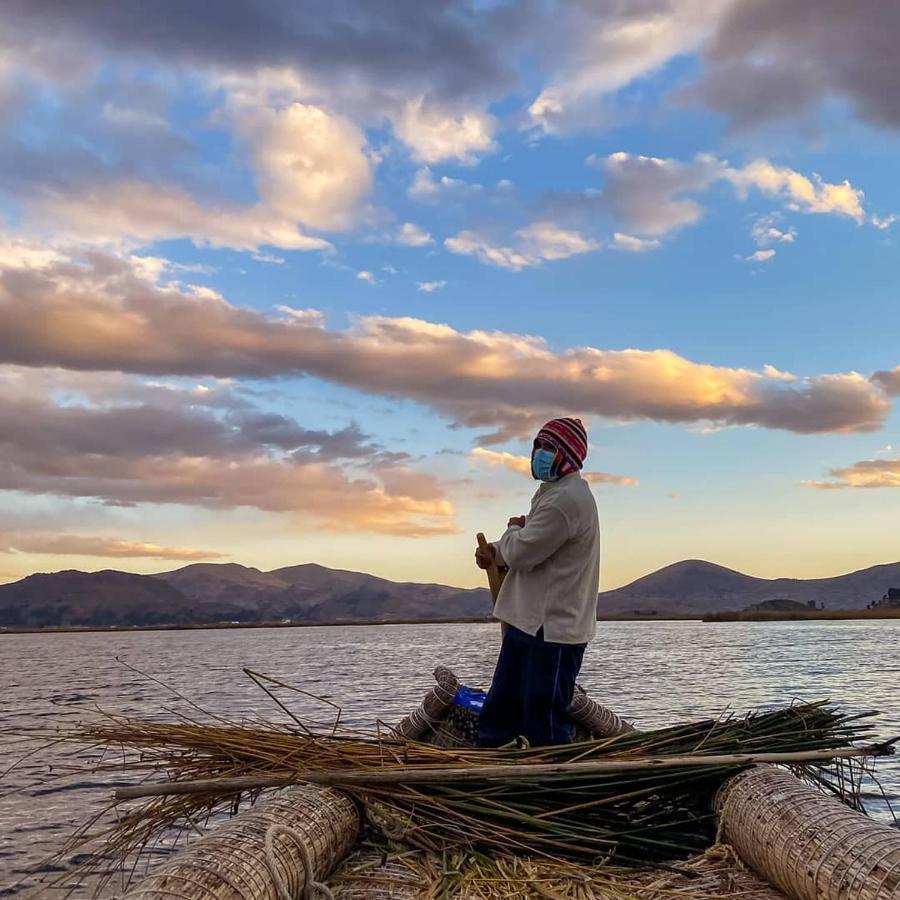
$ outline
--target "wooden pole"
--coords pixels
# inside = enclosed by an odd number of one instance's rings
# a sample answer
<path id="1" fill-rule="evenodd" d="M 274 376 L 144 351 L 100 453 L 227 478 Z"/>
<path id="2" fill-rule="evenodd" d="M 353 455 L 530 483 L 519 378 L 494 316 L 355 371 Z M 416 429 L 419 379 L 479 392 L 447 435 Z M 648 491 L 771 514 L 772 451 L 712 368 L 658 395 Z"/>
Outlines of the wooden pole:
<path id="1" fill-rule="evenodd" d="M 495 605 L 503 582 L 503 575 L 494 561 L 488 567 L 486 571 L 490 590 L 492 598 L 492 605 Z M 477 544 L 480 549 L 487 549 L 491 546 L 486 540 L 484 534 L 479 532 L 476 536 Z"/>
<path id="2" fill-rule="evenodd" d="M 530 778 L 563 775 L 580 776 L 628 771 L 699 767 L 743 767 L 758 763 L 801 763 L 858 757 L 886 755 L 887 751 L 884 744 L 870 746 L 776 753 L 701 755 L 691 755 L 595 760 L 563 763 L 515 764 L 455 767 L 431 767 L 426 765 L 367 770 L 323 771 L 298 771 L 290 775 L 276 776 L 255 776 L 146 784 L 120 788 L 115 793 L 115 799 L 122 800 L 151 796 L 213 792 L 222 794 L 276 787 L 296 783 L 303 783 L 349 787 L 379 784 L 415 784 L 453 781 L 486 780 L 501 778 Z"/>

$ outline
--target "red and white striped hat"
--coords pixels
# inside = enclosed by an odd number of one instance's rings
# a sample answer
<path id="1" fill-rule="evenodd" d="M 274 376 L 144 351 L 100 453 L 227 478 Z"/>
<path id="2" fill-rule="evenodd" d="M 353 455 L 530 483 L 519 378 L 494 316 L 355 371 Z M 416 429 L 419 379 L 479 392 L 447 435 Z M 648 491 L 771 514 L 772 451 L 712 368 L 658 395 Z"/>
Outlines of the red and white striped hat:
<path id="1" fill-rule="evenodd" d="M 580 419 L 567 417 L 560 417 L 549 421 L 539 430 L 537 437 L 550 442 L 563 457 L 570 470 L 580 470 L 583 466 L 588 450 L 588 441 L 586 429 Z"/>

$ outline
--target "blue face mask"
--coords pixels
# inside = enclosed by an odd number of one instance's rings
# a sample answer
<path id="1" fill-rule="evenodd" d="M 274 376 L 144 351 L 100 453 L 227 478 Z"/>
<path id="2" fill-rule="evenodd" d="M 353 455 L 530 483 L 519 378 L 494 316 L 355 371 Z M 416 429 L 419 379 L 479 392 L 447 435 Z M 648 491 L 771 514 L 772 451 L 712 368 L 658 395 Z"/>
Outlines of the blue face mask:
<path id="1" fill-rule="evenodd" d="M 557 480 L 559 476 L 555 470 L 556 452 L 541 448 L 534 451 L 532 455 L 531 464 L 531 471 L 534 478 L 541 481 L 550 482 Z"/>

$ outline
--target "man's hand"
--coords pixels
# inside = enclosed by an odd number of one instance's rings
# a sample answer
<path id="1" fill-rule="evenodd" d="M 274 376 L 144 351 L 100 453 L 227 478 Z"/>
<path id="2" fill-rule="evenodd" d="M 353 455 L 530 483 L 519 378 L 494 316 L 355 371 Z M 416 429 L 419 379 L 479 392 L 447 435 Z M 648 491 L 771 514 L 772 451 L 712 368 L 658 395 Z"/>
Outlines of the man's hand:
<path id="1" fill-rule="evenodd" d="M 508 527 L 513 526 L 524 527 L 526 523 L 526 516 L 517 516 L 511 517 L 508 521 Z"/>
<path id="2" fill-rule="evenodd" d="M 488 544 L 485 548 L 480 547 L 476 548 L 475 555 L 476 564 L 480 569 L 485 570 L 489 568 L 495 561 L 495 549 L 492 544 Z"/>

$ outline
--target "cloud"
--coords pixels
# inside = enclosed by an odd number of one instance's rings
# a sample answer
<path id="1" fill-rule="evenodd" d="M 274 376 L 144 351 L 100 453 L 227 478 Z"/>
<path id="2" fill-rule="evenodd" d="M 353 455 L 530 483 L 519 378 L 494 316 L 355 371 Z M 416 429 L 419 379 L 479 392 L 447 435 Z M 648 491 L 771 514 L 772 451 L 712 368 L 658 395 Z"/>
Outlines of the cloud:
<path id="1" fill-rule="evenodd" d="M 615 232 L 613 238 L 612 249 L 621 250 L 629 252 L 644 252 L 657 249 L 661 246 L 661 241 L 654 239 L 644 239 L 623 233 L 619 232 Z"/>
<path id="2" fill-rule="evenodd" d="M 900 488 L 900 458 L 893 459 L 873 459 L 860 461 L 850 466 L 828 470 L 831 481 L 819 481 L 803 482 L 807 486 L 822 490 L 829 490 L 851 488 Z"/>
<path id="3" fill-rule="evenodd" d="M 394 122 L 394 130 L 397 137 L 408 146 L 416 160 L 429 164 L 451 160 L 464 164 L 474 164 L 480 155 L 494 151 L 497 147 L 493 138 L 497 125 L 496 120 L 486 113 L 477 111 L 466 111 L 459 113 L 426 105 L 422 96 L 406 101 Z"/>
<path id="4" fill-rule="evenodd" d="M 0 490 L 97 500 L 107 505 L 178 504 L 211 509 L 246 507 L 310 519 L 326 529 L 418 536 L 456 532 L 453 507 L 437 478 L 411 468 L 407 455 L 386 451 L 353 426 L 333 432 L 305 428 L 286 416 L 253 407 L 247 399 L 229 390 L 184 390 L 175 385 L 137 383 L 125 378 L 95 380 L 95 376 L 8 367 L 0 369 Z"/>
<path id="5" fill-rule="evenodd" d="M 317 319 L 276 316 L 234 306 L 216 295 L 148 281 L 128 259 L 94 251 L 77 260 L 51 263 L 41 268 L 13 268 L 0 272 L 0 361 L 27 366 L 56 366 L 78 370 L 113 370 L 138 374 L 265 378 L 283 375 L 308 375 L 367 392 L 416 400 L 465 427 L 494 429 L 492 439 L 526 435 L 561 409 L 624 421 L 707 422 L 723 425 L 754 425 L 803 433 L 863 432 L 881 428 L 891 406 L 882 384 L 857 373 L 792 376 L 767 367 L 757 370 L 694 362 L 666 349 L 605 350 L 587 346 L 555 351 L 540 337 L 497 331 L 458 331 L 450 326 L 413 318 L 361 317 L 345 330 L 329 330 Z"/>
<path id="6" fill-rule="evenodd" d="M 475 460 L 490 465 L 499 466 L 521 474 L 531 475 L 531 466 L 530 457 L 512 454 L 504 451 L 495 451 L 481 447 L 475 447 L 469 455 Z"/>
<path id="7" fill-rule="evenodd" d="M 721 174 L 721 164 L 712 156 L 702 155 L 687 163 L 669 159 L 633 155 L 623 152 L 616 152 L 604 158 L 590 157 L 588 163 L 602 170 L 607 178 L 602 193 L 593 195 L 589 201 L 593 206 L 599 204 L 608 209 L 616 220 L 642 235 L 662 236 L 696 222 L 702 217 L 703 210 L 696 201 L 683 195 L 706 190 Z"/>
<path id="8" fill-rule="evenodd" d="M 443 289 L 447 284 L 446 280 L 435 280 L 437 281 L 417 282 L 417 290 L 421 292 L 431 293 Z"/>
<path id="9" fill-rule="evenodd" d="M 770 261 L 776 255 L 776 251 L 773 249 L 766 249 L 762 250 L 758 250 L 744 258 L 746 261 L 757 262 L 761 263 Z"/>
<path id="10" fill-rule="evenodd" d="M 27 217 L 31 224 L 51 223 L 54 230 L 75 239 L 112 244 L 131 238 L 145 244 L 184 236 L 199 244 L 243 250 L 255 250 L 265 245 L 294 250 L 331 250 L 330 241 L 303 233 L 295 223 L 276 215 L 262 207 L 219 202 L 200 203 L 180 187 L 155 185 L 137 181 L 118 181 L 104 184 L 88 185 L 68 193 L 57 193 L 36 198 L 29 203 Z"/>
<path id="11" fill-rule="evenodd" d="M 873 214 L 870 219 L 871 224 L 879 230 L 887 230 L 896 222 L 898 218 L 895 214 L 891 214 L 884 216 L 880 216 Z"/>
<path id="12" fill-rule="evenodd" d="M 237 132 L 249 147 L 254 177 L 263 207 L 274 215 L 319 230 L 344 230 L 356 224 L 360 205 L 372 189 L 373 165 L 366 151 L 366 138 L 359 128 L 346 119 L 311 104 L 294 102 L 282 108 L 251 106 L 233 101 L 229 109 Z"/>
<path id="13" fill-rule="evenodd" d="M 374 285 L 378 283 L 375 277 L 371 271 L 362 270 L 356 273 L 356 279 L 371 285 Z"/>
<path id="14" fill-rule="evenodd" d="M 464 230 L 444 241 L 445 248 L 456 254 L 475 256 L 485 263 L 517 271 L 530 267 L 599 249 L 600 244 L 576 231 L 565 229 L 550 221 L 538 221 L 515 232 L 515 246 L 497 246 L 474 230 Z"/>
<path id="15" fill-rule="evenodd" d="M 413 223 L 408 222 L 402 224 L 396 240 L 400 245 L 411 247 L 419 247 L 428 246 L 434 244 L 434 240 L 428 232 Z"/>
<path id="16" fill-rule="evenodd" d="M 771 214 L 757 219 L 751 229 L 751 236 L 759 248 L 764 249 L 780 243 L 794 243 L 797 233 L 793 227 L 786 230 L 776 227 L 779 220 L 777 214 Z"/>
<path id="17" fill-rule="evenodd" d="M 561 215 L 603 215 L 635 235 L 656 238 L 667 236 L 702 219 L 705 211 L 697 198 L 722 182 L 732 185 L 740 199 L 745 199 L 751 190 L 782 200 L 787 208 L 798 212 L 839 215 L 861 223 L 865 220 L 862 192 L 848 182 L 830 183 L 815 174 L 811 177 L 761 158 L 737 168 L 710 154 L 700 154 L 688 161 L 634 155 L 620 151 L 604 157 L 589 156 L 586 163 L 602 172 L 605 180 L 601 189 L 552 196 L 546 205 Z M 794 236 L 794 230 L 783 232 L 773 226 L 769 228 L 769 239 L 790 242 Z"/>
<path id="18" fill-rule="evenodd" d="M 471 458 L 479 462 L 501 467 L 531 477 L 531 462 L 530 457 L 495 451 L 480 447 L 475 447 L 470 454 Z M 639 483 L 637 479 L 627 476 L 622 476 L 601 472 L 590 471 L 582 473 L 582 477 L 591 484 L 610 483 L 631 486 L 635 486 Z"/>
<path id="19" fill-rule="evenodd" d="M 608 483 L 629 486 L 638 486 L 639 480 L 633 477 L 616 475 L 603 472 L 583 472 L 582 477 L 590 483 L 595 484 L 599 484 Z"/>
<path id="20" fill-rule="evenodd" d="M 70 534 L 0 534 L 0 553 L 14 552 L 32 554 L 71 555 L 111 558 L 147 558 L 186 561 L 198 561 L 224 559 L 228 554 L 182 547 L 169 547 L 150 543 L 129 541 L 105 537 Z"/>
<path id="21" fill-rule="evenodd" d="M 364 216 L 363 204 L 372 189 L 373 169 L 363 133 L 352 123 L 313 105 L 293 102 L 280 109 L 261 105 L 247 106 L 242 100 L 228 99 L 224 116 L 247 151 L 251 173 L 258 197 L 255 202 L 239 203 L 210 196 L 198 198 L 185 187 L 168 178 L 164 180 L 124 175 L 98 164 L 76 177 L 68 175 L 66 160 L 46 159 L 29 178 L 17 179 L 14 189 L 23 204 L 26 222 L 33 228 L 49 229 L 74 239 L 117 244 L 125 239 L 145 243 L 185 236 L 198 244 L 257 251 L 262 245 L 295 250 L 330 250 L 332 244 L 320 236 L 309 234 L 309 230 L 341 231 L 357 224 Z"/>
<path id="22" fill-rule="evenodd" d="M 381 10 L 362 0 L 353 0 L 326 7 L 309 0 L 269 8 L 251 0 L 220 0 L 214 16 L 201 16 L 195 4 L 178 4 L 164 16 L 138 0 L 122 0 L 114 10 L 99 0 L 88 0 L 75 8 L 63 3 L 36 6 L 24 0 L 12 0 L 4 6 L 3 42 L 16 52 L 28 47 L 32 56 L 44 60 L 64 50 L 90 65 L 105 61 L 130 61 L 209 71 L 252 72 L 256 69 L 286 67 L 306 78 L 341 88 L 369 89 L 371 97 L 410 93 L 413 88 L 443 101 L 457 101 L 514 84 L 514 73 L 502 51 L 514 36 L 521 11 L 474 7 L 460 0 L 435 5 L 403 0 Z M 203 40 L 196 39 L 201 24 Z"/>
<path id="23" fill-rule="evenodd" d="M 878 371 L 873 374 L 872 381 L 878 384 L 889 394 L 896 396 L 900 396 L 900 365 L 891 370 Z"/>
<path id="24" fill-rule="evenodd" d="M 875 0 L 847 3 L 842 0 L 743 0 L 728 6 L 704 52 L 704 69 L 700 82 L 687 92 L 688 97 L 728 116 L 733 128 L 747 128 L 777 120 L 796 121 L 814 113 L 828 100 L 847 104 L 863 120 L 882 127 L 900 128 L 900 71 L 894 38 L 900 31 L 900 6 Z"/>
<path id="25" fill-rule="evenodd" d="M 853 187 L 847 180 L 838 184 L 827 183 L 816 173 L 811 179 L 787 167 L 776 166 L 764 159 L 757 159 L 740 169 L 728 169 L 724 176 L 740 191 L 746 191 L 751 185 L 767 195 L 786 198 L 789 208 L 804 212 L 844 215 L 860 223 L 866 219 L 862 206 L 863 192 Z"/>
<path id="26" fill-rule="evenodd" d="M 484 191 L 483 185 L 449 177 L 445 175 L 436 180 L 430 169 L 426 167 L 417 170 L 408 191 L 409 196 L 418 201 L 432 203 L 445 202 L 449 200 L 461 200 Z"/>
<path id="27" fill-rule="evenodd" d="M 617 4 L 565 3 L 557 5 L 545 26 L 543 46 L 550 57 L 551 78 L 528 108 L 530 125 L 547 134 L 564 134 L 603 124 L 610 117 L 602 104 L 602 98 L 659 69 L 674 57 L 695 49 L 720 13 L 718 5 L 700 0 L 646 0 L 646 2 Z"/>

